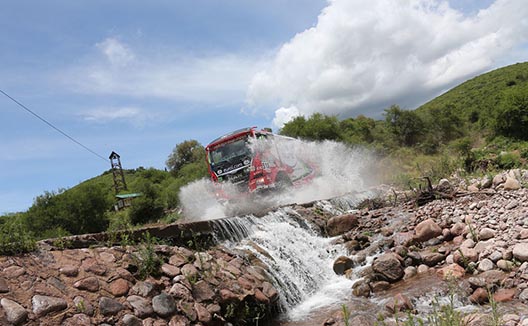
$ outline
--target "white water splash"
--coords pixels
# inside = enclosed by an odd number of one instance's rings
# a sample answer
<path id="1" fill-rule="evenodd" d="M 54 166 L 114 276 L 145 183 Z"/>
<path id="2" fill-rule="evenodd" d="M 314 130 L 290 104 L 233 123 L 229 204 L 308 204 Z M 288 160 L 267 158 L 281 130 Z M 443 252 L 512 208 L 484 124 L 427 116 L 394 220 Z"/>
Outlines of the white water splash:
<path id="1" fill-rule="evenodd" d="M 280 294 L 280 304 L 290 320 L 301 320 L 314 311 L 319 308 L 341 302 L 349 296 L 351 287 L 354 281 L 335 274 L 333 270 L 333 263 L 338 256 L 346 255 L 346 249 L 341 246 L 332 244 L 333 239 L 321 237 L 303 221 L 293 209 L 284 207 L 261 218 L 249 216 L 242 218 L 232 218 L 215 221 L 215 227 L 219 238 L 228 239 L 225 244 L 230 247 L 250 251 L 268 266 L 268 270 L 273 281 Z"/>
<path id="2" fill-rule="evenodd" d="M 233 185 L 226 183 L 219 185 L 207 180 L 200 180 L 183 187 L 180 192 L 180 201 L 183 207 L 184 215 L 187 220 L 204 220 L 232 216 L 233 212 L 256 213 L 265 209 L 295 203 L 301 203 L 341 196 L 352 193 L 357 200 L 358 194 L 364 192 L 377 183 L 374 154 L 362 148 L 350 148 L 344 144 L 331 141 L 313 142 L 278 138 L 273 141 L 273 146 L 277 146 L 282 153 L 288 153 L 289 159 L 293 158 L 300 162 L 308 162 L 315 165 L 319 173 L 314 179 L 305 184 L 301 182 L 286 193 L 269 195 L 265 198 L 254 199 L 249 196 L 237 202 L 236 207 L 223 205 L 217 202 L 215 195 L 217 187 L 221 187 L 226 193 L 239 194 Z M 263 140 L 255 140 L 250 145 L 253 151 L 265 146 L 270 146 L 269 141 Z"/>

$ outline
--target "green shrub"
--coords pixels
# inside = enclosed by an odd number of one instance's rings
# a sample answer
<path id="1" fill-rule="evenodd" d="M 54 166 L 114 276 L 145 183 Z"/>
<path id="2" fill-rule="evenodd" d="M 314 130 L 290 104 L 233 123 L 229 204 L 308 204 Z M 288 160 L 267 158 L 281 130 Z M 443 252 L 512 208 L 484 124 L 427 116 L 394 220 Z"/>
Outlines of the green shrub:
<path id="1" fill-rule="evenodd" d="M 20 217 L 14 216 L 6 217 L 6 221 L 2 224 L 0 224 L 0 255 L 15 255 L 30 252 L 36 250 L 36 241 L 32 233 L 28 229 Z"/>
<path id="2" fill-rule="evenodd" d="M 520 166 L 520 158 L 519 154 L 512 152 L 508 152 L 510 153 L 505 153 L 498 156 L 497 160 L 497 164 L 499 168 L 504 169 L 512 169 Z"/>
<path id="3" fill-rule="evenodd" d="M 149 232 L 146 232 L 143 236 L 143 238 L 139 245 L 139 248 L 137 253 L 134 257 L 135 262 L 138 269 L 137 274 L 138 278 L 144 280 L 149 276 L 153 276 L 155 277 L 160 275 L 160 269 L 163 262 L 160 257 L 156 254 L 155 250 L 155 246 L 159 244 L 158 238 L 151 236 Z"/>

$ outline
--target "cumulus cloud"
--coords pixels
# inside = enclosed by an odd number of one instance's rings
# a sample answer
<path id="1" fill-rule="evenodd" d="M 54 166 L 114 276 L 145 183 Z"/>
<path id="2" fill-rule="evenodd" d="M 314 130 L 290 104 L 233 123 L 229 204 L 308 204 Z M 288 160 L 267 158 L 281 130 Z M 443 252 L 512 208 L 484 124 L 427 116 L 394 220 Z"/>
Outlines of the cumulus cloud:
<path id="1" fill-rule="evenodd" d="M 301 115 L 298 108 L 294 106 L 291 106 L 286 108 L 284 107 L 279 108 L 275 113 L 275 116 L 272 122 L 275 127 L 280 128 L 286 123 L 295 118 L 296 117 Z"/>
<path id="2" fill-rule="evenodd" d="M 137 97 L 148 97 L 218 104 L 235 103 L 243 103 L 247 86 L 252 77 L 262 66 L 259 58 L 250 56 L 230 54 L 204 55 L 194 55 L 169 49 L 162 51 L 133 47 L 115 38 L 108 38 L 94 45 L 98 55 L 88 56 L 80 65 L 71 67 L 66 71 L 61 72 L 60 79 L 66 84 L 79 92 L 91 94 L 119 95 Z"/>
<path id="3" fill-rule="evenodd" d="M 393 104 L 413 108 L 443 91 L 470 77 L 494 68 L 500 59 L 520 46 L 525 45 L 528 39 L 528 8 L 524 0 L 497 0 L 487 8 L 469 16 L 452 8 L 444 1 L 422 0 L 395 1 L 391 0 L 330 0 L 328 5 L 319 16 L 315 26 L 298 34 L 282 46 L 269 66 L 254 75 L 248 88 L 247 97 L 248 105 L 256 110 L 276 107 L 275 122 L 280 123 L 286 122 L 288 108 L 296 108 L 296 114 L 308 115 L 314 112 L 351 116 L 361 113 L 379 114 L 383 109 Z"/>

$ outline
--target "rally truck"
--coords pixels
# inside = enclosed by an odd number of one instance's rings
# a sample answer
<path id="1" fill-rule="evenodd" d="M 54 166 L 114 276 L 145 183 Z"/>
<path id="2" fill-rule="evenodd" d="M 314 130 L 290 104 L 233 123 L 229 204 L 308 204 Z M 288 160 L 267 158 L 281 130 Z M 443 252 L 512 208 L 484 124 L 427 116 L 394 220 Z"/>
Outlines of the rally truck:
<path id="1" fill-rule="evenodd" d="M 212 180 L 216 185 L 230 184 L 230 187 L 217 187 L 216 197 L 221 201 L 231 201 L 258 194 L 276 193 L 311 181 L 317 175 L 317 168 L 315 164 L 299 159 L 295 152 L 301 142 L 293 138 L 273 134 L 269 128 L 258 130 L 254 127 L 237 130 L 224 135 L 212 141 L 205 149 L 209 173 Z"/>

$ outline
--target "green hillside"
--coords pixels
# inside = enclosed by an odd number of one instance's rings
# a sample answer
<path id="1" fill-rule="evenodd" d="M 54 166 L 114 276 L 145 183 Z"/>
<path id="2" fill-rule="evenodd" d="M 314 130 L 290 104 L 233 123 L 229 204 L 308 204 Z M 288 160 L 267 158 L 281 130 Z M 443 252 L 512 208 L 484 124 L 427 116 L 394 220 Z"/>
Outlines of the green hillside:
<path id="1" fill-rule="evenodd" d="M 449 108 L 465 120 L 471 123 L 478 123 L 479 128 L 491 128 L 490 124 L 496 110 L 504 98 L 506 89 L 525 88 L 528 84 L 528 62 L 523 63 L 519 63 L 491 71 L 473 78 L 465 82 L 421 106 L 417 110 L 417 112 L 436 110 L 444 108 Z"/>

